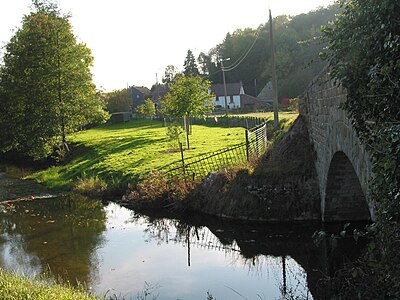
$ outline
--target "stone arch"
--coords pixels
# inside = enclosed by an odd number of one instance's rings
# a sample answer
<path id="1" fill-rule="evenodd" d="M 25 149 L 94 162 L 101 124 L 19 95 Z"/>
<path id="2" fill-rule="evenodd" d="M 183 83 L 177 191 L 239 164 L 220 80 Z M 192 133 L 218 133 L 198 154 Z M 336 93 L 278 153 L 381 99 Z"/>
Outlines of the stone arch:
<path id="1" fill-rule="evenodd" d="M 371 218 L 367 200 L 360 183 L 360 181 L 354 169 L 353 165 L 345 153 L 341 151 L 337 151 L 333 156 L 331 160 L 327 177 L 323 215 L 323 221 L 346 221 L 367 220 Z"/>

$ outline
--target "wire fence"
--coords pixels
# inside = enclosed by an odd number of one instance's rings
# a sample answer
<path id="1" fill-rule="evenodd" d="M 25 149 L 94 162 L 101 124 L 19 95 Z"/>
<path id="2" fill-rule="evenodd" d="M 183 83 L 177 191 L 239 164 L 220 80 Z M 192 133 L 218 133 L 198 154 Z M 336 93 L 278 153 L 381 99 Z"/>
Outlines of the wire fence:
<path id="1" fill-rule="evenodd" d="M 187 180 L 193 180 L 205 178 L 210 173 L 234 166 L 247 161 L 253 160 L 261 156 L 265 151 L 267 147 L 267 125 L 265 123 L 252 129 L 246 130 L 246 141 L 243 143 L 235 146 L 192 158 L 185 158 L 182 145 L 180 145 L 181 155 L 181 160 L 171 164 L 163 168 L 165 174 L 169 179 L 176 178 Z"/>

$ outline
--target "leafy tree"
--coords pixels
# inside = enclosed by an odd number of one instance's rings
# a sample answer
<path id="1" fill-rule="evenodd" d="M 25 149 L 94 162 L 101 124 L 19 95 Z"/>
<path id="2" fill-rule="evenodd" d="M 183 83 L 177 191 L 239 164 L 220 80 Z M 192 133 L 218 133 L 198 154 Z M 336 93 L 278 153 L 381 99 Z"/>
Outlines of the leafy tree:
<path id="1" fill-rule="evenodd" d="M 276 61 L 279 97 L 296 97 L 304 91 L 309 83 L 322 69 L 326 63 L 318 58 L 325 45 L 320 39 L 320 26 L 325 25 L 334 20 L 340 9 L 337 4 L 329 7 L 292 17 L 286 16 L 278 16 L 273 19 L 275 34 Z M 229 71 L 225 72 L 227 82 L 242 82 L 247 93 L 256 96 L 271 78 L 271 57 L 268 22 L 255 29 L 249 28 L 236 30 L 232 33 L 228 33 L 222 43 L 218 44 L 207 53 L 199 57 L 199 65 L 202 73 L 208 72 L 208 79 L 215 83 L 222 83 L 222 77 L 221 66 L 216 62 L 216 57 L 230 58 L 230 62 L 224 65 Z M 238 66 L 235 62 L 241 62 Z"/>
<path id="2" fill-rule="evenodd" d="M 163 84 L 168 84 L 172 83 L 174 78 L 178 73 L 177 69 L 172 65 L 168 65 L 165 70 L 164 75 L 162 79 Z"/>
<path id="3" fill-rule="evenodd" d="M 199 72 L 195 58 L 191 50 L 188 50 L 187 55 L 184 62 L 184 70 L 183 74 L 186 76 L 196 76 L 200 75 Z"/>
<path id="4" fill-rule="evenodd" d="M 144 104 L 138 106 L 137 109 L 137 113 L 141 116 L 149 117 L 153 117 L 156 113 L 155 106 L 152 100 L 148 98 L 146 100 L 145 98 Z"/>
<path id="5" fill-rule="evenodd" d="M 357 268 L 341 290 L 347 293 L 342 298 L 383 299 L 400 299 L 400 293 L 400 258 L 399 254 L 400 226 L 400 122 L 400 87 L 399 83 L 400 73 L 400 26 L 399 21 L 400 1 L 362 0 L 340 0 L 339 3 L 343 9 L 343 13 L 339 15 L 333 25 L 324 29 L 324 34 L 329 43 L 325 54 L 330 61 L 332 75 L 336 77 L 347 90 L 347 99 L 343 106 L 353 120 L 353 124 L 361 140 L 373 158 L 373 171 L 376 175 L 372 180 L 373 198 L 379 208 L 377 220 L 377 234 L 369 246 L 367 255 Z"/>
<path id="6" fill-rule="evenodd" d="M 210 67 L 212 64 L 211 57 L 202 52 L 199 55 L 197 60 L 199 65 L 200 73 L 203 76 L 208 76 L 210 73 Z"/>
<path id="7" fill-rule="evenodd" d="M 189 118 L 192 117 L 204 118 L 205 114 L 211 112 L 213 108 L 212 103 L 213 96 L 209 93 L 210 83 L 209 81 L 205 80 L 198 76 L 191 76 L 187 77 L 180 75 L 178 75 L 170 86 L 170 90 L 163 99 L 161 104 L 163 113 L 172 118 L 184 120 L 184 129 L 186 133 L 187 147 L 190 150 L 189 141 L 189 132 L 190 134 Z"/>
<path id="8" fill-rule="evenodd" d="M 119 112 L 123 112 L 130 111 L 132 106 L 132 100 L 128 95 L 127 89 L 124 89 L 120 90 L 116 90 L 109 93 L 104 94 L 103 96 L 105 99 L 107 110 L 108 112 L 112 113 Z"/>
<path id="9" fill-rule="evenodd" d="M 0 82 L 2 93 L 0 107 L 2 113 L 0 117 L 0 127 L 8 133 L 0 135 L 0 148 L 2 152 L 14 150 L 24 153 L 36 159 L 40 159 L 48 156 L 57 148 L 60 156 L 68 149 L 66 135 L 91 123 L 102 122 L 107 116 L 103 109 L 104 104 L 94 86 L 90 70 L 93 60 L 90 50 L 82 43 L 77 43 L 69 21 L 69 16 L 62 15 L 55 5 L 46 1 L 34 1 L 34 11 L 24 17 L 20 28 L 5 47 L 4 62 L 0 70 Z"/>
<path id="10" fill-rule="evenodd" d="M 167 135 L 170 141 L 175 141 L 178 145 L 179 147 L 180 141 L 180 137 L 182 133 L 183 135 L 183 130 L 181 126 L 178 124 L 173 124 L 167 127 Z M 171 144 L 174 146 L 177 144 L 173 143 Z"/>

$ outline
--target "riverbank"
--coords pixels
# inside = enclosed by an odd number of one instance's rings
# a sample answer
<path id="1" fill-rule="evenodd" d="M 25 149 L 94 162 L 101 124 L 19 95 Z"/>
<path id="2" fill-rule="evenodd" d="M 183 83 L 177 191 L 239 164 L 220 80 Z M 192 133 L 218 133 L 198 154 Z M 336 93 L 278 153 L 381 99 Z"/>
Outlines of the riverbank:
<path id="1" fill-rule="evenodd" d="M 304 118 L 299 117 L 294 123 L 286 135 L 271 147 L 262 158 L 253 164 L 212 173 L 203 181 L 191 181 L 186 183 L 182 180 L 178 179 L 172 183 L 157 173 L 153 173 L 151 177 L 134 187 L 123 199 L 122 204 L 135 210 L 164 209 L 184 213 L 185 211 L 200 212 L 220 217 L 252 221 L 285 222 L 299 221 L 320 220 L 319 192 L 314 165 L 314 155 L 308 137 L 308 133 Z"/>
<path id="2" fill-rule="evenodd" d="M 29 299 L 46 300 L 50 299 L 81 300 L 96 300 L 100 299 L 89 294 L 82 288 L 75 288 L 68 284 L 58 284 L 54 282 L 54 279 L 47 278 L 42 280 L 36 279 L 30 279 L 26 277 L 12 273 L 1 268 L 0 269 L 0 291 L 1 299 L 14 300 Z"/>

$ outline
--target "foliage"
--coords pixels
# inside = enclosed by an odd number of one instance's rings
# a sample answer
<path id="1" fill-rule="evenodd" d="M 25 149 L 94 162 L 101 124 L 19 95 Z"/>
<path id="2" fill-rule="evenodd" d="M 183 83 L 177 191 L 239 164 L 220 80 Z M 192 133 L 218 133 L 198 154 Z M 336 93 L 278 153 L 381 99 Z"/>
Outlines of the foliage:
<path id="1" fill-rule="evenodd" d="M 71 135 L 69 139 L 74 143 L 71 153 L 71 158 L 62 165 L 52 167 L 32 175 L 31 178 L 43 183 L 47 186 L 54 189 L 64 189 L 71 188 L 78 179 L 84 177 L 84 172 L 92 177 L 98 177 L 107 182 L 108 189 L 113 186 L 124 191 L 129 183 L 135 183 L 141 181 L 150 171 L 159 169 L 180 159 L 180 153 L 171 153 L 169 144 L 165 133 L 166 129 L 162 122 L 143 119 L 119 124 L 110 124 L 104 125 Z M 196 143 L 196 149 L 184 152 L 187 158 L 211 152 L 240 143 L 244 141 L 244 133 L 243 128 L 222 128 L 193 125 L 196 135 L 192 137 L 194 143 Z"/>
<path id="2" fill-rule="evenodd" d="M 149 173 L 149 176 L 144 180 L 138 184 L 131 190 L 129 194 L 124 197 L 124 200 L 131 202 L 134 208 L 139 209 L 159 209 L 174 205 L 174 209 L 178 210 L 185 209 L 185 203 L 181 202 L 185 200 L 189 193 L 196 185 L 194 182 L 186 182 L 184 180 L 176 179 L 172 181 L 165 177 L 165 175 L 159 172 L 155 171 Z"/>
<path id="3" fill-rule="evenodd" d="M 171 84 L 173 81 L 175 77 L 178 73 L 176 68 L 172 65 L 168 65 L 165 69 L 164 76 L 163 75 L 162 80 L 163 84 Z"/>
<path id="4" fill-rule="evenodd" d="M 147 117 L 153 117 L 156 113 L 155 105 L 154 104 L 152 100 L 148 98 L 149 99 L 145 99 L 144 104 L 138 106 L 137 109 L 137 113 L 140 115 L 138 116 Z"/>
<path id="5" fill-rule="evenodd" d="M 193 54 L 191 50 L 188 50 L 187 55 L 184 62 L 184 70 L 183 72 L 184 76 L 200 76 L 196 61 Z"/>
<path id="6" fill-rule="evenodd" d="M 161 104 L 162 108 L 162 113 L 173 119 L 184 119 L 185 126 L 184 127 L 186 133 L 187 147 L 189 150 L 189 138 L 188 138 L 190 130 L 188 119 L 191 117 L 204 118 L 206 113 L 210 113 L 213 109 L 212 100 L 213 96 L 209 92 L 210 86 L 210 82 L 201 78 L 200 76 L 193 76 L 185 77 L 181 75 L 178 75 L 169 87 L 169 92 L 163 99 Z"/>
<path id="7" fill-rule="evenodd" d="M 48 277 L 44 282 L 37 279 L 31 280 L 25 277 L 11 273 L 0 268 L 0 294 L 2 295 L 2 299 L 12 300 L 27 299 L 63 299 L 67 300 L 72 299 L 78 300 L 89 299 L 99 299 L 84 292 L 82 286 L 78 289 L 68 284 L 63 285 L 55 284 L 53 281 L 50 285 Z"/>
<path id="8" fill-rule="evenodd" d="M 95 197 L 100 196 L 107 190 L 107 182 L 103 179 L 98 176 L 87 176 L 86 173 L 83 173 L 81 178 L 78 178 L 74 186 L 74 191 L 76 191 L 80 193 L 80 194 L 87 195 Z"/>
<path id="9" fill-rule="evenodd" d="M 182 127 L 178 124 L 171 124 L 171 125 L 167 127 L 167 134 L 168 138 L 172 141 L 176 141 L 179 146 L 180 140 L 180 136 L 182 135 L 183 131 Z"/>
<path id="10" fill-rule="evenodd" d="M 188 116 L 201 118 L 205 116 L 205 114 L 212 111 L 212 96 L 208 91 L 210 87 L 210 82 L 202 79 L 201 77 L 186 77 L 179 75 L 170 87 L 170 91 L 164 98 L 162 102 L 163 109 L 162 112 L 172 118 L 183 118 L 184 116 Z"/>
<path id="11" fill-rule="evenodd" d="M 296 16 L 278 16 L 273 19 L 275 34 L 274 34 L 276 53 L 276 60 L 279 98 L 291 98 L 298 97 L 306 88 L 309 83 L 324 67 L 325 63 L 318 58 L 325 44 L 320 39 L 320 26 L 334 20 L 335 16 L 339 11 L 338 5 L 333 5 L 326 8 L 321 8 L 314 11 Z M 217 45 L 207 53 L 200 53 L 198 59 L 201 75 L 205 76 L 214 83 L 222 83 L 222 76 L 221 67 L 218 57 L 231 57 L 230 64 L 224 67 L 230 71 L 225 72 L 227 82 L 237 82 L 242 81 L 247 94 L 256 96 L 271 79 L 271 53 L 269 35 L 269 26 L 267 22 L 254 29 L 250 28 L 236 30 L 232 33 L 228 33 L 222 43 Z M 230 66 L 235 66 L 238 61 L 242 61 L 240 65 L 230 70 Z"/>
<path id="12" fill-rule="evenodd" d="M 396 1 L 360 0 L 340 0 L 339 2 L 343 10 L 333 25 L 324 29 L 325 38 L 329 41 L 325 55 L 330 60 L 333 74 L 347 90 L 347 99 L 343 106 L 352 118 L 354 127 L 363 143 L 372 157 L 374 177 L 372 182 L 373 192 L 372 197 L 378 207 L 377 223 L 379 230 L 373 242 L 374 248 L 369 250 L 360 267 L 362 271 L 357 273 L 352 282 L 357 288 L 352 288 L 364 299 L 371 299 L 375 297 L 368 294 L 372 291 L 382 299 L 392 299 L 400 297 L 400 288 L 399 284 L 400 274 L 399 267 L 400 207 L 399 203 L 400 197 L 400 92 L 399 84 L 400 72 L 399 50 L 400 46 L 400 25 L 398 17 L 400 10 L 400 3 Z"/>
<path id="13" fill-rule="evenodd" d="M 103 103 L 96 92 L 90 71 L 93 60 L 89 49 L 82 43 L 77 43 L 68 16 L 62 15 L 54 5 L 45 1 L 34 1 L 35 10 L 23 18 L 22 27 L 18 29 L 5 48 L 4 63 L 0 69 L 1 100 L 0 111 L 0 125 L 2 129 L 0 139 L 0 150 L 5 151 L 15 150 L 24 153 L 36 159 L 40 159 L 48 156 L 53 153 L 53 148 L 59 148 L 61 155 L 67 149 L 66 142 L 66 135 L 79 129 L 91 123 L 96 123 L 105 120 L 106 114 L 103 110 Z"/>
<path id="14" fill-rule="evenodd" d="M 132 101 L 129 97 L 128 94 L 127 89 L 123 89 L 121 90 L 117 90 L 107 93 L 106 93 L 102 96 L 105 98 L 106 108 L 107 106 L 107 111 L 111 113 L 132 111 L 131 110 L 132 105 Z"/>

